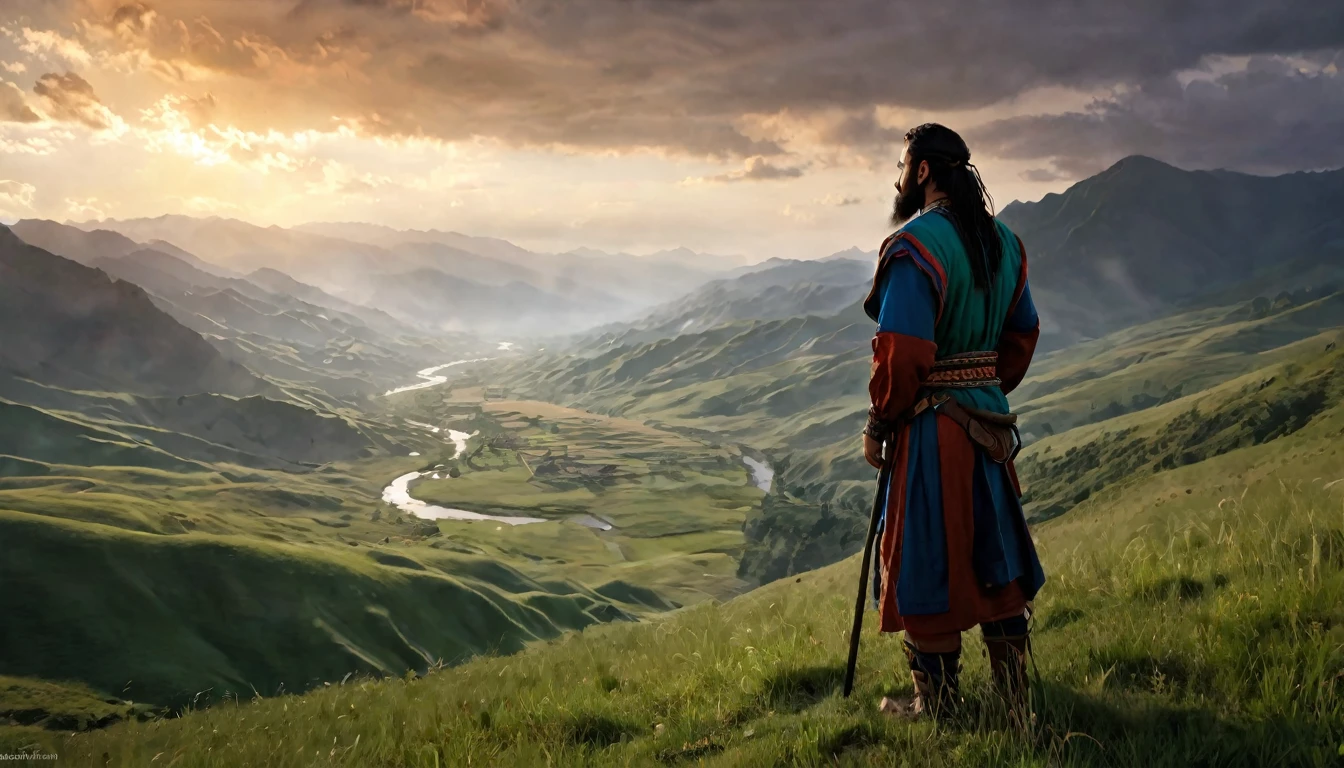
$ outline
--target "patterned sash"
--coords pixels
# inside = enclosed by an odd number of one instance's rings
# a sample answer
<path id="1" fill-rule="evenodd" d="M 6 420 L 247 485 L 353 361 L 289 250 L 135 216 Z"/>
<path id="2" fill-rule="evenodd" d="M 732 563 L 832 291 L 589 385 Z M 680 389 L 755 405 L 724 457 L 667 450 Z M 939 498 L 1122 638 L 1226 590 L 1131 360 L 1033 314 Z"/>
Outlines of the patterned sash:
<path id="1" fill-rule="evenodd" d="M 925 383 L 926 388 L 969 388 L 999 386 L 1001 382 L 997 375 L 997 367 L 998 353 L 991 351 L 981 351 L 953 355 L 936 361 Z"/>

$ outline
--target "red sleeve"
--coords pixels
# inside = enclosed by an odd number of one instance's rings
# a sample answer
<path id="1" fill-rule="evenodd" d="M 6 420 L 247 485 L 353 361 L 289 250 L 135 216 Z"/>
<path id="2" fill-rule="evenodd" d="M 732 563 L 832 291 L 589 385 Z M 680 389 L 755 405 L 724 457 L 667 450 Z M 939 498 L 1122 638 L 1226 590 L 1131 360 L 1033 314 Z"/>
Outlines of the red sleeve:
<path id="1" fill-rule="evenodd" d="M 1029 369 L 1039 337 L 1039 321 L 1028 288 L 1028 277 L 1027 256 L 1019 238 L 1019 248 L 1022 255 L 1020 273 L 1013 302 L 996 350 L 998 354 L 998 374 L 1004 394 L 1009 394 L 1020 384 Z"/>
<path id="2" fill-rule="evenodd" d="M 1001 381 L 1001 389 L 1005 395 L 1015 390 L 1024 378 L 1029 367 L 1039 335 L 1039 327 L 1027 332 L 1005 332 L 1002 336 L 997 351 L 999 356 L 998 363 L 998 375 Z"/>
<path id="3" fill-rule="evenodd" d="M 879 331 L 872 340 L 873 355 L 872 370 L 869 387 L 872 404 L 877 417 L 885 421 L 895 420 L 915 405 L 921 385 L 931 372 L 938 346 L 931 341 L 897 333 Z"/>

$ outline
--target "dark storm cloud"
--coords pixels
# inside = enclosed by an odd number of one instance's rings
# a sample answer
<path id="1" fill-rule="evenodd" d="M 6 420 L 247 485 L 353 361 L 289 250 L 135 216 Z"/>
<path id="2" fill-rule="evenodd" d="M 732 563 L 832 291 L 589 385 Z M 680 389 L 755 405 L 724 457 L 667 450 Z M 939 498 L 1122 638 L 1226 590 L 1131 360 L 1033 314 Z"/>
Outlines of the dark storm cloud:
<path id="1" fill-rule="evenodd" d="M 291 11 L 291 16 L 301 18 L 309 14 L 320 14 L 326 9 L 340 6 L 397 16 L 408 16 L 420 20 L 462 28 L 493 28 L 503 20 L 509 4 L 506 0 L 300 0 Z"/>
<path id="2" fill-rule="evenodd" d="M 973 131 L 967 138 L 978 150 L 998 157 L 1053 161 L 1054 171 L 1066 178 L 1082 178 L 1129 154 L 1146 154 L 1185 168 L 1211 169 L 1221 167 L 1268 174 L 1344 166 L 1344 79 L 1333 62 L 1344 59 L 1335 53 L 1303 57 L 1310 67 L 1277 57 L 1253 57 L 1245 70 L 1183 84 L 1173 77 L 1157 79 L 1091 105 L 1085 112 L 1020 117 L 994 122 Z"/>
<path id="3" fill-rule="evenodd" d="M 924 112 L 978 109 L 1044 86 L 1092 88 L 1159 82 L 1211 55 L 1290 54 L 1344 46 L 1344 13 L 1337 2 L 1240 0 L 1072 0 L 1068 2 L 965 0 L 900 4 L 884 0 L 834 0 L 816 4 L 777 0 L 517 0 L 122 0 L 104 15 L 122 14 L 126 22 L 154 17 L 143 46 L 171 72 L 176 61 L 256 80 L 248 95 L 275 108 L 264 113 L 270 121 L 358 117 L 369 130 L 453 139 L 482 135 L 521 145 L 563 144 L 587 148 L 650 148 L 701 155 L 777 155 L 784 137 L 759 136 L 743 126 L 750 115 L 848 113 L 856 117 L 822 134 L 822 141 L 867 150 L 900 141 L 899 132 L 872 117 L 877 106 Z M 1133 133 L 1110 124 L 1114 118 L 1089 113 L 1075 118 L 1091 130 Z M 1024 152 L 1029 141 L 1004 136 L 1004 144 Z M 119 0 L 80 0 L 105 7 Z"/>
<path id="4" fill-rule="evenodd" d="M 772 164 L 764 158 L 759 156 L 748 158 L 742 170 L 734 171 L 696 181 L 715 183 L 729 183 L 749 181 L 768 181 L 797 178 L 803 176 L 803 169 L 798 167 L 783 167 Z"/>
<path id="5" fill-rule="evenodd" d="M 112 13 L 108 20 L 108 25 L 114 29 L 135 33 L 143 33 L 153 21 L 154 13 L 149 5 L 144 2 L 129 2 L 117 7 Z"/>
<path id="6" fill-rule="evenodd" d="M 52 118 L 60 121 L 77 122 L 98 130 L 112 128 L 111 113 L 101 102 L 88 82 L 76 74 L 68 72 L 64 74 L 50 73 L 42 75 L 34 86 L 33 92 L 44 99 Z"/>
<path id="7" fill-rule="evenodd" d="M 823 143 L 840 146 L 855 147 L 882 147 L 903 142 L 905 130 L 884 126 L 878 120 L 874 110 L 870 109 L 856 114 L 850 114 L 838 123 L 822 129 L 820 136 Z"/>

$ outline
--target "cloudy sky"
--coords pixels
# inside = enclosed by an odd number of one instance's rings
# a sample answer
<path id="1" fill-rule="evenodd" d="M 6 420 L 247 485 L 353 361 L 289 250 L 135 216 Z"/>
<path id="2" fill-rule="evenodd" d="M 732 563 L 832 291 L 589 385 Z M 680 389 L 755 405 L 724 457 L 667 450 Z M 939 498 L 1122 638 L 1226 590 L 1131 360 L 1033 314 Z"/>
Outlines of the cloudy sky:
<path id="1" fill-rule="evenodd" d="M 1058 191 L 1130 153 L 1145 153 L 1186 168 L 1229 168 L 1264 174 L 1344 166 L 1344 6 L 1319 0 L 1110 0 L 1026 1 L 760 0 L 0 0 L 0 218 L 125 218 L 174 213 L 236 217 L 264 225 L 341 220 L 499 236 L 542 251 L 585 246 L 640 252 L 679 245 L 762 258 L 819 256 L 854 245 L 874 249 L 884 234 L 902 133 L 910 126 L 933 119 L 961 130 L 999 204 Z"/>

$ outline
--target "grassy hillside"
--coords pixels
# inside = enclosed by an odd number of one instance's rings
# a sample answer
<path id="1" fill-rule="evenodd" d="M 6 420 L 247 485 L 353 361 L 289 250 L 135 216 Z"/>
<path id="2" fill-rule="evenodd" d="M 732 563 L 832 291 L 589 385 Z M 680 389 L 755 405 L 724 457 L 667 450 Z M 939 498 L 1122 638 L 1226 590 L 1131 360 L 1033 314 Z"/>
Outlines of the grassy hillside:
<path id="1" fill-rule="evenodd" d="M 764 493 L 750 483 L 747 469 L 735 451 L 629 421 L 537 402 L 491 401 L 481 404 L 473 391 L 438 394 L 432 390 L 412 394 L 413 401 L 396 406 L 431 424 L 453 426 L 468 424 L 480 433 L 462 457 L 448 459 L 438 478 L 423 478 L 410 487 L 413 497 L 445 507 L 504 517 L 539 518 L 557 523 L 511 526 L 440 521 L 441 527 L 454 543 L 509 564 L 538 579 L 563 578 L 595 586 L 615 580 L 647 591 L 665 603 L 681 605 L 731 597 L 747 587 L 735 574 L 743 546 L 742 522 L 758 508 Z M 434 453 L 422 457 L 429 466 L 439 465 Z M 480 408 L 480 417 L 462 418 Z"/>
<path id="2" fill-rule="evenodd" d="M 76 393 L 50 389 L 36 391 L 55 405 L 46 409 L 0 399 L 0 454 L 69 465 L 147 467 L 188 471 L 204 468 L 202 463 L 221 462 L 259 468 L 305 471 L 325 463 L 370 456 L 378 445 L 386 446 L 388 440 L 367 423 L 358 426 L 347 418 L 261 397 L 239 398 L 207 394 L 162 398 Z M 0 392 L 33 392 L 35 388 L 0 387 Z"/>
<path id="3" fill-rule="evenodd" d="M 11 728 L 8 743 L 37 745 L 75 764 L 142 765 L 155 760 L 176 765 L 616 765 L 643 764 L 763 765 L 986 765 L 1319 766 L 1336 764 L 1344 749 L 1344 489 L 1337 452 L 1344 410 L 1336 405 L 1290 436 L 1140 478 L 1122 493 L 1105 491 L 1036 530 L 1050 578 L 1038 602 L 1033 646 L 1041 680 L 1032 688 L 1036 718 L 1027 730 L 1011 729 L 988 702 L 985 662 L 972 644 L 965 656 L 966 719 L 908 726 L 875 713 L 880 696 L 910 690 L 896 642 L 867 629 L 855 698 L 838 697 L 857 564 L 853 560 L 774 584 L 723 605 L 708 605 L 637 624 L 600 627 L 537 645 L 517 655 L 479 660 L 414 681 L 353 680 L 301 697 L 285 696 L 211 708 L 176 720 L 128 724 L 71 736 Z"/>
<path id="4" fill-rule="evenodd" d="M 1055 517 L 1113 483 L 1132 483 L 1135 477 L 1197 463 L 1244 447 L 1272 443 L 1316 423 L 1344 400 L 1344 350 L 1326 348 L 1333 345 L 1317 336 L 1300 345 L 1298 355 L 1201 392 L 1148 409 L 1087 426 L 1039 442 L 1019 461 L 1028 507 L 1036 517 Z"/>
<path id="5" fill-rule="evenodd" d="M 0 578 L 6 584 L 0 610 L 16 618 L 0 636 L 0 673 L 20 678 L 79 681 L 103 695 L 166 707 L 181 707 L 202 691 L 201 702 L 256 692 L 298 691 L 357 672 L 396 675 L 488 651 L 518 649 L 525 641 L 649 610 L 647 598 L 613 584 L 603 593 L 558 577 L 541 582 L 504 563 L 453 544 L 437 526 L 383 513 L 377 501 L 377 486 L 342 472 L 304 481 L 242 471 L 189 475 L 142 470 L 69 468 L 43 465 L 44 473 L 0 480 L 0 534 L 6 542 L 24 542 L 0 559 Z"/>
<path id="6" fill-rule="evenodd" d="M 170 709 L 259 692 L 299 691 L 352 674 L 401 675 L 491 652 L 509 652 L 563 632 L 739 594 L 745 585 L 735 576 L 744 519 L 762 498 L 735 453 L 668 432 L 540 403 L 488 403 L 423 389 L 388 400 L 392 411 L 347 421 L 306 412 L 290 404 L 200 396 L 175 400 L 109 399 L 101 408 L 124 419 L 132 409 L 159 423 L 174 422 L 180 433 L 17 405 L 7 423 L 38 419 L 31 428 L 3 432 L 0 454 L 0 540 L 25 542 L 0 559 L 0 613 L 18 617 L 0 636 L 0 671 L 30 693 L 53 681 L 72 681 L 108 701 L 112 710 L 90 718 L 71 708 L 84 694 L 64 689 L 54 702 L 32 701 L 0 717 L 52 727 L 142 714 L 126 701 Z M 490 521 L 416 520 L 383 501 L 383 487 L 399 475 L 436 467 L 444 479 L 426 478 L 412 489 L 421 498 L 489 514 L 542 517 L 552 521 L 515 528 Z M 446 437 L 411 416 L 478 432 L 460 457 Z M 189 462 L 177 458 L 193 430 L 213 436 L 212 452 Z M 357 459 L 339 452 L 367 444 L 366 433 L 383 449 Z M 295 420 L 294 411 L 331 423 L 332 434 Z M 290 463 L 255 462 L 263 447 Z M 293 459 L 309 455 L 322 465 L 299 467 Z"/>

